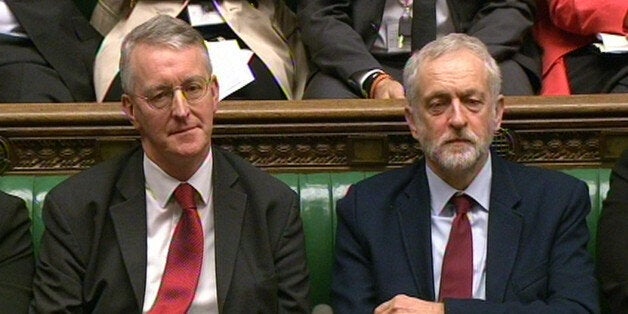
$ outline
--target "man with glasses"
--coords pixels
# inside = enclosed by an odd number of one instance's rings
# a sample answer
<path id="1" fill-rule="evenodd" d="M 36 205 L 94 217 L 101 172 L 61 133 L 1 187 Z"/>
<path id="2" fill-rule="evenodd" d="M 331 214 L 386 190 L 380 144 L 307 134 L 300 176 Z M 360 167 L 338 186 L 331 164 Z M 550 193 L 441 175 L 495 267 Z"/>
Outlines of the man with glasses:
<path id="1" fill-rule="evenodd" d="M 178 313 L 309 313 L 309 286 L 298 198 L 287 186 L 237 157 L 210 145 L 214 118 L 218 103 L 218 81 L 213 77 L 211 64 L 201 35 L 185 22 L 168 16 L 158 16 L 139 26 L 128 35 L 122 45 L 121 81 L 124 92 L 121 106 L 141 137 L 141 146 L 119 158 L 106 162 L 69 179 L 50 192 L 44 206 L 45 231 L 34 283 L 34 300 L 30 308 L 35 312 Z"/>

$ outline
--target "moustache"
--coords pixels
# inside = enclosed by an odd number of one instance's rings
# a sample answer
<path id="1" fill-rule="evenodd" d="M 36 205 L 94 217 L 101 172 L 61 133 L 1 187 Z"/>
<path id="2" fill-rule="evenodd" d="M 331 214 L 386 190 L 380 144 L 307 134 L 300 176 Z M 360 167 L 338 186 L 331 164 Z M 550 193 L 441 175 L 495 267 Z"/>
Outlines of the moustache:
<path id="1" fill-rule="evenodd" d="M 479 138 L 478 136 L 467 130 L 463 130 L 454 135 L 450 135 L 442 139 L 441 138 L 441 143 L 444 144 L 455 142 L 464 141 L 470 142 L 471 144 L 475 144 L 478 142 Z"/>

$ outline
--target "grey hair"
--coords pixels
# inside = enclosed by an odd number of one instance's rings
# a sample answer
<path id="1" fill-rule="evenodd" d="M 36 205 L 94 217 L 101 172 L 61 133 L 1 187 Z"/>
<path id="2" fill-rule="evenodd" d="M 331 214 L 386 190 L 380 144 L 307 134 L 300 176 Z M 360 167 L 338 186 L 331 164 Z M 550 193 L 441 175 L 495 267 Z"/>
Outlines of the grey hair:
<path id="1" fill-rule="evenodd" d="M 184 21 L 167 15 L 158 15 L 138 26 L 134 29 L 124 38 L 121 49 L 120 65 L 120 76 L 122 88 L 125 92 L 131 91 L 133 80 L 133 68 L 130 62 L 130 57 L 135 48 L 141 44 L 156 46 L 167 47 L 179 50 L 186 48 L 197 47 L 204 53 L 206 62 L 207 71 L 211 75 L 212 71 L 212 67 L 207 48 L 200 33 L 190 25 Z"/>
<path id="2" fill-rule="evenodd" d="M 493 99 L 497 99 L 501 89 L 501 73 L 497 64 L 488 51 L 486 46 L 477 38 L 461 33 L 451 33 L 427 44 L 420 50 L 414 53 L 407 62 L 404 69 L 403 77 L 406 96 L 411 105 L 417 102 L 420 91 L 420 87 L 417 80 L 419 71 L 428 62 L 450 53 L 465 49 L 469 51 L 483 61 L 487 70 L 487 82 Z"/>

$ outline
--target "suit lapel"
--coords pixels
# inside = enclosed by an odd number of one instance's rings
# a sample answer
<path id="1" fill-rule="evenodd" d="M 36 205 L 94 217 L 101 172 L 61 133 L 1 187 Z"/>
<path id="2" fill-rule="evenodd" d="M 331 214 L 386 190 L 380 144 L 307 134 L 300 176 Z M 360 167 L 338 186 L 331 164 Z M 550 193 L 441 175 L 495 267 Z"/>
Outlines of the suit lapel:
<path id="1" fill-rule="evenodd" d="M 423 159 L 416 168 L 415 176 L 410 182 L 404 191 L 397 199 L 396 204 L 400 227 L 403 239 L 403 243 L 412 272 L 414 281 L 420 297 L 434 300 L 435 296 L 434 294 L 431 237 L 430 194 L 425 171 L 425 162 Z"/>
<path id="2" fill-rule="evenodd" d="M 214 148 L 213 151 L 213 193 L 215 240 L 216 280 L 219 312 L 223 309 L 229 289 L 233 275 L 237 252 L 239 247 L 244 214 L 247 202 L 247 195 L 237 189 L 237 184 L 238 174 L 224 157 L 221 152 Z"/>
<path id="3" fill-rule="evenodd" d="M 120 19 L 127 15 L 129 10 L 131 9 L 130 0 L 99 0 L 94 7 L 90 20 L 90 22 L 94 27 L 97 30 L 104 36 L 111 30 Z"/>
<path id="4" fill-rule="evenodd" d="M 489 213 L 488 234 L 488 243 L 486 269 L 486 301 L 503 302 L 508 282 L 510 282 L 510 276 L 517 257 L 519 244 L 523 227 L 523 218 L 517 207 L 521 198 L 512 179 L 508 166 L 500 157 L 493 157 L 492 181 L 491 186 L 491 197 Z"/>
<path id="5" fill-rule="evenodd" d="M 279 35 L 278 27 L 274 19 L 275 13 L 274 2 L 266 1 L 260 1 L 259 6 L 256 8 L 239 0 L 213 0 L 214 6 L 226 20 L 229 25 L 233 30 L 250 48 L 261 59 L 271 72 L 288 99 L 294 99 L 292 86 L 295 75 L 295 65 L 287 66 L 287 63 L 294 62 L 293 57 L 290 55 L 295 52 L 287 45 L 286 40 Z M 267 16 L 272 17 L 269 22 Z M 281 34 L 287 36 L 291 34 Z M 272 23 L 269 27 L 268 23 Z"/>
<path id="6" fill-rule="evenodd" d="M 147 231 L 146 222 L 146 210 L 145 183 L 142 164 L 143 152 L 140 148 L 130 158 L 128 163 L 116 185 L 118 191 L 121 199 L 117 203 L 114 199 L 110 208 L 111 217 L 122 255 L 124 264 L 129 276 L 138 306 L 141 309 L 143 305 L 145 288 L 146 274 L 146 254 L 147 249 L 146 244 Z"/>

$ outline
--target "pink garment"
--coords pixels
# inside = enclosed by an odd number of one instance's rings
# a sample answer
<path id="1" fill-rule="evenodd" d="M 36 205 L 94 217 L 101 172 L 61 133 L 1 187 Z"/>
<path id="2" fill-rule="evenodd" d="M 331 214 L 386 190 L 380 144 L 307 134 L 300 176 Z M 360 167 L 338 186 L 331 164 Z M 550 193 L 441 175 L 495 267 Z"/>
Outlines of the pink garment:
<path id="1" fill-rule="evenodd" d="M 596 34 L 601 32 L 627 35 L 628 31 L 624 26 L 624 20 L 628 12 L 628 0 L 537 0 L 537 21 L 534 27 L 534 36 L 544 52 L 543 56 L 542 85 L 541 95 L 570 95 L 570 91 L 566 68 L 563 59 L 565 55 L 577 49 L 592 43 L 596 40 Z"/>

